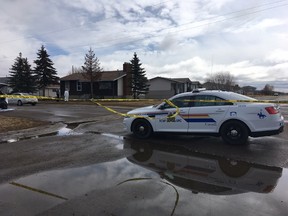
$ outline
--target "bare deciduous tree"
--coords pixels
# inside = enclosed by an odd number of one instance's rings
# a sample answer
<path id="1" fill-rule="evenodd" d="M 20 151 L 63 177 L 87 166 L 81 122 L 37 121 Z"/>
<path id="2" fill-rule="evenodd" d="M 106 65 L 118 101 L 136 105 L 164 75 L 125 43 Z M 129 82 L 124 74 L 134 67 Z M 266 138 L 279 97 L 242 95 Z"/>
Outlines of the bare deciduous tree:
<path id="1" fill-rule="evenodd" d="M 266 84 L 262 90 L 262 93 L 266 95 L 272 95 L 274 91 L 274 86 L 269 84 Z"/>
<path id="2" fill-rule="evenodd" d="M 77 73 L 83 73 L 83 71 L 82 67 L 78 67 L 72 66 L 72 67 L 71 71 L 68 72 L 68 76 L 69 75 Z"/>
<path id="3" fill-rule="evenodd" d="M 206 81 L 207 88 L 211 89 L 212 90 L 218 90 L 233 91 L 233 90 L 235 86 L 235 80 L 234 76 L 229 73 L 231 72 L 217 72 L 219 73 L 211 74 L 210 74 Z"/>

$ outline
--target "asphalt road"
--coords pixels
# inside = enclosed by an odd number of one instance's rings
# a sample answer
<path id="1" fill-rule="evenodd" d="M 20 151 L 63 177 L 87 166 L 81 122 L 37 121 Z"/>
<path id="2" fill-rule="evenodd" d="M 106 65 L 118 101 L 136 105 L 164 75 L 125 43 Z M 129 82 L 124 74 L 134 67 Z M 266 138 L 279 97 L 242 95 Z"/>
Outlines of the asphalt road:
<path id="1" fill-rule="evenodd" d="M 288 131 L 286 130 L 281 134 L 276 136 L 255 138 L 250 138 L 249 145 L 240 147 L 225 145 L 220 138 L 192 136 L 160 135 L 149 139 L 148 143 L 161 144 L 184 146 L 192 151 L 198 151 L 210 154 L 215 154 L 221 156 L 228 156 L 236 159 L 254 162 L 266 164 L 264 165 L 287 167 L 288 151 L 287 145 L 288 135 Z M 82 133 L 89 132 L 98 133 L 110 133 L 119 136 L 124 136 L 133 138 L 123 131 L 122 117 L 105 110 L 104 108 L 93 105 L 61 104 L 40 104 L 33 106 L 28 105 L 19 107 L 17 106 L 12 107 L 13 111 L 2 113 L 5 115 L 10 116 L 27 117 L 38 120 L 47 121 L 53 123 L 60 123 L 67 124 L 69 128 L 73 128 L 78 127 L 74 131 Z M 288 107 L 285 106 L 281 108 L 283 115 L 288 119 Z M 120 112 L 125 113 L 131 108 L 116 107 L 115 109 Z M 59 127 L 51 128 L 58 131 Z M 44 131 L 48 134 L 54 132 Z M 39 133 L 38 129 L 35 133 Z M 60 128 L 64 126 L 61 124 Z M 32 137 L 34 132 L 32 131 Z"/>
<path id="2" fill-rule="evenodd" d="M 0 146 L 0 215 L 162 215 L 258 215 L 288 215 L 288 196 L 286 192 L 288 187 L 288 153 L 287 130 L 281 134 L 276 136 L 257 138 L 250 138 L 248 146 L 233 146 L 225 145 L 220 138 L 210 137 L 163 135 L 158 135 L 148 140 L 142 141 L 137 140 L 123 131 L 122 118 L 99 107 L 91 105 L 59 104 L 40 104 L 36 106 L 11 107 L 16 110 L 0 114 L 3 115 L 34 118 L 51 122 L 46 128 L 27 130 L 23 133 L 16 133 L 1 134 L 2 142 Z M 126 112 L 127 108 L 118 108 L 118 112 Z M 283 112 L 286 116 L 288 107 L 283 107 Z"/>

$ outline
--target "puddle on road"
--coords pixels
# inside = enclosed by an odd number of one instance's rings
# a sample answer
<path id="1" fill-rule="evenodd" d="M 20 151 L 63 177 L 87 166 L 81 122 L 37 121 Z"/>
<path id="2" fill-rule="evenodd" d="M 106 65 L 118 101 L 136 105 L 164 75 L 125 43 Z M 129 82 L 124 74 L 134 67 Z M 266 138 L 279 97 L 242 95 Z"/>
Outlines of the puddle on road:
<path id="1" fill-rule="evenodd" d="M 110 187 L 114 187 L 119 183 L 132 177 L 131 174 L 140 172 L 138 168 L 132 165 L 125 159 L 121 159 L 121 160 L 88 166 L 87 167 L 59 170 L 45 172 L 19 179 L 14 181 L 18 184 L 27 186 L 27 188 L 10 184 L 0 185 L 0 206 L 2 209 L 5 204 L 8 206 L 15 204 L 11 210 L 14 215 L 33 215 L 66 201 L 63 198 L 70 200 L 78 196 L 85 196 L 85 194 L 93 190 L 99 189 L 104 190 Z M 156 174 L 150 173 L 144 169 L 142 169 L 142 174 L 138 174 L 145 176 L 156 177 Z"/>
<path id="2" fill-rule="evenodd" d="M 281 215 L 281 212 L 288 212 L 288 170 L 277 167 L 271 167 L 223 158 L 184 150 L 178 147 L 165 149 L 135 144 L 131 145 L 122 138 L 114 135 L 104 134 L 123 141 L 120 146 L 125 149 L 132 149 L 136 153 L 123 159 L 77 168 L 49 171 L 21 178 L 9 184 L 0 185 L 0 215 L 32 215 L 42 212 L 59 205 L 60 212 L 66 210 L 62 204 L 69 203 L 77 209 L 81 209 L 81 205 L 89 209 L 86 205 L 93 204 L 91 212 L 108 212 L 120 215 L 126 215 L 127 212 L 139 215 L 140 209 L 146 209 L 144 215 L 171 215 L 175 211 L 179 215 L 191 214 L 202 212 L 204 216 L 213 211 L 215 216 L 227 212 L 232 214 L 238 211 L 246 215 L 258 214 Z M 62 131 L 65 135 L 70 131 Z M 107 207 L 107 203 L 113 203 L 112 205 Z M 92 200 L 86 202 L 88 198 Z"/>
<path id="3" fill-rule="evenodd" d="M 63 136 L 78 135 L 82 135 L 83 133 L 74 132 L 72 129 L 65 127 L 64 127 L 59 130 L 55 132 L 49 133 L 44 134 L 35 136 L 23 137 L 16 138 L 10 139 L 6 141 L 0 142 L 0 144 L 3 143 L 10 143 L 17 142 L 23 140 L 37 139 L 42 137 L 57 136 Z"/>
<path id="4" fill-rule="evenodd" d="M 12 111 L 16 109 L 9 108 L 7 109 L 0 109 L 0 112 L 3 112 Z"/>
<path id="5" fill-rule="evenodd" d="M 77 132 L 76 133 L 73 129 L 66 127 L 64 127 L 59 130 L 55 132 L 39 135 L 35 136 L 23 137 L 10 139 L 6 141 L 0 142 L 0 144 L 3 143 L 10 143 L 17 142 L 23 140 L 37 139 L 42 137 L 57 136 L 70 136 L 81 135 L 85 133 Z M 123 137 L 121 136 L 108 133 L 104 133 L 91 131 L 84 132 L 86 133 L 92 133 L 101 135 L 116 139 L 123 140 Z"/>

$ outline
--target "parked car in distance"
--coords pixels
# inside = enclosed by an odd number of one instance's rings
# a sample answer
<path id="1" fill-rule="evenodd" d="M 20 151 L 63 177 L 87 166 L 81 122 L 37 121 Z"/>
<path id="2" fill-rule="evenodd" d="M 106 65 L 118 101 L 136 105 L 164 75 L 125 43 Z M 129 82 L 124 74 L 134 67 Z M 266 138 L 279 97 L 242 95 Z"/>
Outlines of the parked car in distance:
<path id="1" fill-rule="evenodd" d="M 186 133 L 193 134 L 221 136 L 224 141 L 229 144 L 243 144 L 247 143 L 248 137 L 258 137 L 278 134 L 282 132 L 284 127 L 284 119 L 280 112 L 279 107 L 273 103 L 259 103 L 256 99 L 232 92 L 220 91 L 209 91 L 203 90 L 183 93 L 176 95 L 169 99 L 174 107 L 170 103 L 164 102 L 155 106 L 151 106 L 135 109 L 127 113 L 127 115 L 124 119 L 124 124 L 126 131 L 131 132 L 138 138 L 143 139 L 150 137 L 154 132 L 179 133 Z"/>
<path id="2" fill-rule="evenodd" d="M 8 99 L 8 103 L 11 104 L 16 104 L 18 106 L 22 106 L 24 104 L 30 104 L 34 106 L 38 103 L 38 101 L 37 97 L 34 96 L 27 93 L 13 93 Z"/>

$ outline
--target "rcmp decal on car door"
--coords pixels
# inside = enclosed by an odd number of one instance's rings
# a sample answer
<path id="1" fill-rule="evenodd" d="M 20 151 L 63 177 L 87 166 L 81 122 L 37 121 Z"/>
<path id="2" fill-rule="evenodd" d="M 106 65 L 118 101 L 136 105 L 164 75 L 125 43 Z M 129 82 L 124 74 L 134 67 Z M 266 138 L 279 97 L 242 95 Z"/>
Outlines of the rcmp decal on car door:
<path id="1" fill-rule="evenodd" d="M 181 116 L 186 122 L 193 123 L 216 123 L 216 121 L 207 114 L 191 114 L 187 115 L 181 115 Z"/>

